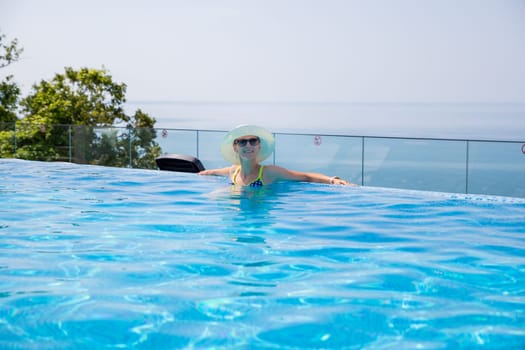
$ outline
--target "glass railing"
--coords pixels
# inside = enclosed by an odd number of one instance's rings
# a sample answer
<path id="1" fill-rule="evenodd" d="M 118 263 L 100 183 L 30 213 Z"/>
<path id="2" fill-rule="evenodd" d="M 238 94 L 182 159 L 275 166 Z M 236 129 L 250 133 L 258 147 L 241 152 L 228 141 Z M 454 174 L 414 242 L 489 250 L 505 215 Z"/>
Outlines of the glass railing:
<path id="1" fill-rule="evenodd" d="M 275 153 L 264 163 L 280 165 L 290 169 L 336 175 L 358 184 L 369 186 L 462 193 L 500 195 L 518 197 L 525 197 L 525 141 L 509 141 L 376 137 L 275 133 Z M 19 122 L 16 127 L 12 124 L 0 124 L 0 156 L 4 157 L 140 168 L 156 168 L 155 158 L 160 155 L 173 153 L 194 156 L 200 159 L 206 169 L 229 166 L 219 153 L 219 146 L 226 132 L 209 130 L 98 128 L 83 126 L 57 125 L 25 125 Z"/>

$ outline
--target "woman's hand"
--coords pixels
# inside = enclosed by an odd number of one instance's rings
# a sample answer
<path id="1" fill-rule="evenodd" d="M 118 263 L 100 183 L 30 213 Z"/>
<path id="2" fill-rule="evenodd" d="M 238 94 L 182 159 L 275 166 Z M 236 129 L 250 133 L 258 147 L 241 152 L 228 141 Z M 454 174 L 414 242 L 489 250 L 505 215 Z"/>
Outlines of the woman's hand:
<path id="1" fill-rule="evenodd" d="M 330 184 L 341 185 L 357 186 L 357 185 L 340 178 L 337 176 L 335 176 L 330 178 Z"/>

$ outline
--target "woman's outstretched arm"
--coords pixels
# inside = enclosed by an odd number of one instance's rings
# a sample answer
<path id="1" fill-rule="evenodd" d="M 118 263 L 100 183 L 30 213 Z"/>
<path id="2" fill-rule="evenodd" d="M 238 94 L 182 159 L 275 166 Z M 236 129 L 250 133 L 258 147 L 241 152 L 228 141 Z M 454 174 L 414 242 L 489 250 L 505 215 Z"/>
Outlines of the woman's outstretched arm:
<path id="1" fill-rule="evenodd" d="M 355 184 L 349 182 L 336 176 L 329 176 L 324 174 L 318 173 L 308 172 L 304 172 L 289 170 L 285 168 L 277 166 L 267 166 L 265 170 L 267 178 L 272 182 L 282 180 L 300 181 L 332 184 L 345 185 L 351 185 L 355 186 Z"/>
<path id="2" fill-rule="evenodd" d="M 208 175 L 225 176 L 229 176 L 232 167 L 231 166 L 229 167 L 214 169 L 209 169 L 201 171 L 197 174 L 202 175 Z"/>

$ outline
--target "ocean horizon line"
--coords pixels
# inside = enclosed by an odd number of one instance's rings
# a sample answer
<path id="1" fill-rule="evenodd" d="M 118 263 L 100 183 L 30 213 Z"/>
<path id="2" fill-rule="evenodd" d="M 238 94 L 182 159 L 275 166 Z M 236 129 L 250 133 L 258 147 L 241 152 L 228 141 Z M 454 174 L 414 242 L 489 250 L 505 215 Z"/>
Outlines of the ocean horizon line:
<path id="1" fill-rule="evenodd" d="M 362 102 L 293 102 L 289 101 L 257 102 L 241 102 L 211 101 L 205 102 L 173 100 L 151 100 L 141 101 L 128 101 L 125 107 L 129 113 L 139 108 L 156 119 L 158 128 L 189 129 L 228 130 L 240 124 L 252 124 L 261 125 L 275 132 L 296 133 L 348 134 L 370 136 L 429 138 L 452 139 L 515 140 L 522 141 L 525 134 L 525 103 L 485 102 L 481 103 L 467 102 L 450 102 L 442 103 L 432 102 L 396 103 L 384 102 L 380 103 Z"/>
<path id="2" fill-rule="evenodd" d="M 267 100 L 248 100 L 244 101 L 240 100 L 201 100 L 155 99 L 129 99 L 124 103 L 138 104 L 136 103 L 151 104 L 189 104 L 187 105 L 212 104 L 223 105 L 227 104 L 250 105 L 259 105 L 263 104 L 276 105 L 293 105 L 297 104 L 312 105 L 344 105 L 367 106 L 373 106 L 412 105 L 416 106 L 433 105 L 496 105 L 525 105 L 525 101 L 336 101 L 338 100 L 330 101 L 288 100 L 289 101 Z"/>

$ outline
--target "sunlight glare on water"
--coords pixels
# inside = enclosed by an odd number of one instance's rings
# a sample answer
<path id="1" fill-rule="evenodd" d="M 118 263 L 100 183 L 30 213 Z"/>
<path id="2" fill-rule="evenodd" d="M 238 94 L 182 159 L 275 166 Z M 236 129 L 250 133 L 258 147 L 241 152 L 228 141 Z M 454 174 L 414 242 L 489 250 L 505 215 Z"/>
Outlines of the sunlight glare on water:
<path id="1" fill-rule="evenodd" d="M 282 183 L 255 190 L 232 189 L 225 179 L 180 173 L 1 159 L 0 172 L 0 348 L 79 348 L 155 348 L 368 349 L 524 348 L 525 342 L 524 302 L 525 278 L 525 200 L 515 198 L 396 190 L 366 187 L 346 187 L 301 183 Z"/>

